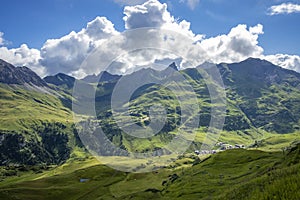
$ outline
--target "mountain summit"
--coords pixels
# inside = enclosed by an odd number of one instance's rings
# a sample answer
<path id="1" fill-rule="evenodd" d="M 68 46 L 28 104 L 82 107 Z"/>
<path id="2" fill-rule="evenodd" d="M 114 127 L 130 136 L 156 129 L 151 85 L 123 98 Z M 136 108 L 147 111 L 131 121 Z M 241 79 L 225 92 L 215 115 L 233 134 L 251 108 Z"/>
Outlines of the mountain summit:
<path id="1" fill-rule="evenodd" d="M 23 85 L 27 84 L 32 85 L 43 87 L 43 86 L 47 86 L 47 83 L 42 79 L 34 72 L 30 69 L 24 66 L 22 67 L 15 67 L 11 64 L 8 63 L 1 59 L 0 60 L 0 83 L 11 84 Z"/>
<path id="2" fill-rule="evenodd" d="M 59 73 L 53 76 L 48 76 L 43 79 L 48 83 L 53 84 L 57 86 L 61 86 L 65 85 L 69 88 L 72 88 L 74 86 L 75 78 L 62 73 Z"/>
<path id="3" fill-rule="evenodd" d="M 172 69 L 178 71 L 179 71 L 179 70 L 175 62 L 173 62 L 167 67 Z"/>
<path id="4" fill-rule="evenodd" d="M 109 72 L 105 71 L 102 72 L 97 75 L 93 74 L 94 75 L 89 75 L 85 77 L 82 79 L 80 79 L 88 83 L 106 82 L 109 82 L 118 80 L 121 76 L 119 75 L 110 74 Z"/>

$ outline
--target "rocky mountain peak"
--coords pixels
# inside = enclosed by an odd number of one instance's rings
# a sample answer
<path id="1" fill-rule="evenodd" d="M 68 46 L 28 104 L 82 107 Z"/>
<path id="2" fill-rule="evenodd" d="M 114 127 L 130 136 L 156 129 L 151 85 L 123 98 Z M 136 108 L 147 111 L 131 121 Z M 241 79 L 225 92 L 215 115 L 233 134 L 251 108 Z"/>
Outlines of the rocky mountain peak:
<path id="1" fill-rule="evenodd" d="M 42 86 L 47 86 L 47 83 L 37 75 L 37 74 L 27 67 L 23 66 L 24 67 L 16 67 L 12 65 L 1 59 L 0 60 L 0 83 L 12 84 L 23 85 L 27 84 L 41 87 Z"/>

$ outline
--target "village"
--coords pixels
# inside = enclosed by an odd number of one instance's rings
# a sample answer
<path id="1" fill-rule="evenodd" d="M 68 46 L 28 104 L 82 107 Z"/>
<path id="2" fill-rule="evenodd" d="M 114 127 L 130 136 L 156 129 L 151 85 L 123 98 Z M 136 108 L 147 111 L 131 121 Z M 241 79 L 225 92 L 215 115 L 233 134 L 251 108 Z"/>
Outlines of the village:
<path id="1" fill-rule="evenodd" d="M 240 148 L 244 149 L 245 147 L 245 145 L 243 144 L 239 144 L 231 145 L 223 142 L 219 142 L 215 144 L 215 147 L 219 148 L 215 150 L 196 150 L 193 152 L 197 155 L 213 154 L 217 154 L 215 153 L 219 152 L 231 149 L 242 149 Z"/>

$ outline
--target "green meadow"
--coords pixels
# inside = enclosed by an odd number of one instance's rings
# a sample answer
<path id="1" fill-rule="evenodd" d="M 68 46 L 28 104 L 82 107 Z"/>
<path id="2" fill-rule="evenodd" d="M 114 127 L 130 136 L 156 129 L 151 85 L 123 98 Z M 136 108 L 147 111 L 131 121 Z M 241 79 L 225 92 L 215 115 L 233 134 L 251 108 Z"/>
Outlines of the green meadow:
<path id="1" fill-rule="evenodd" d="M 197 159 L 195 155 L 191 154 L 187 154 L 179 157 L 171 164 L 157 170 L 146 173 L 128 173 L 119 171 L 106 166 L 102 164 L 94 158 L 83 154 L 73 158 L 62 165 L 48 169 L 41 169 L 38 171 L 31 169 L 20 169 L 15 168 L 16 175 L 9 177 L 5 177 L 0 184 L 0 199 L 20 199 L 129 199 L 240 199 L 300 199 L 300 158 L 300 148 L 299 143 L 290 145 L 285 151 L 275 151 L 269 152 L 253 149 L 237 149 L 229 150 Z M 10 169 L 1 168 L 2 175 Z M 119 159 L 115 157 L 105 159 Z"/>

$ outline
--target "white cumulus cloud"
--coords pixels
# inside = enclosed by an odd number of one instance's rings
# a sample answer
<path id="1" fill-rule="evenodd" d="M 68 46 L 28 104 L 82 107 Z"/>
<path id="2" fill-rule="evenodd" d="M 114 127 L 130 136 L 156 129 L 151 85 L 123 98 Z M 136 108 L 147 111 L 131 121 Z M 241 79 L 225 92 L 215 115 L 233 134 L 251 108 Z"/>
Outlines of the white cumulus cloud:
<path id="1" fill-rule="evenodd" d="M 210 62 L 218 63 L 223 62 L 228 62 L 226 63 L 234 62 L 238 62 L 245 59 L 249 57 L 260 57 L 263 53 L 263 48 L 258 45 L 258 38 L 260 34 L 263 34 L 263 25 L 259 24 L 253 27 L 248 28 L 247 25 L 241 24 L 231 29 L 232 30 L 227 34 L 221 35 L 203 40 L 200 44 L 201 46 L 206 52 L 210 57 Z"/>
<path id="2" fill-rule="evenodd" d="M 133 29 L 137 28 L 150 27 L 161 28 L 170 30 L 178 32 L 187 36 L 192 37 L 196 40 L 201 40 L 204 35 L 197 35 L 193 33 L 190 29 L 190 23 L 185 20 L 179 21 L 174 18 L 167 9 L 167 3 L 161 3 L 157 0 L 150 0 L 141 5 L 131 6 L 126 6 L 124 9 L 124 15 L 125 13 L 124 20 L 126 29 Z"/>
<path id="3" fill-rule="evenodd" d="M 288 14 L 300 12 L 300 6 L 299 4 L 287 3 L 281 3 L 283 4 L 271 6 L 268 10 L 268 14 L 271 15 Z"/>
<path id="4" fill-rule="evenodd" d="M 42 76 L 46 75 L 46 68 L 40 65 L 39 61 L 41 57 L 40 56 L 40 51 L 36 49 L 30 48 L 25 44 L 22 44 L 19 48 L 15 48 L 9 49 L 6 47 L 0 47 L 0 51 L 1 59 L 2 59 L 16 66 L 24 66 L 28 67 L 34 71 L 39 75 Z"/>
<path id="5" fill-rule="evenodd" d="M 87 26 L 78 32 L 73 32 L 58 39 L 48 39 L 41 49 L 41 65 L 46 66 L 48 74 L 53 74 L 61 72 L 73 75 L 80 78 L 88 74 L 99 73 L 99 68 L 97 64 L 81 65 L 87 56 L 95 50 L 98 49 L 98 55 L 97 62 L 106 63 L 119 56 L 124 55 L 119 60 L 119 66 L 114 65 L 113 71 L 117 73 L 116 69 L 119 69 L 119 73 L 128 73 L 133 71 L 143 65 L 151 64 L 157 60 L 162 60 L 167 58 L 171 59 L 175 59 L 173 54 L 157 50 L 147 54 L 145 50 L 133 52 L 128 55 L 125 49 L 129 47 L 135 49 L 132 47 L 140 47 L 142 43 L 145 46 L 150 46 L 160 48 L 163 41 L 161 35 L 147 34 L 147 38 L 143 37 L 143 33 L 139 35 L 133 29 L 138 28 L 151 27 L 171 30 L 171 32 L 182 34 L 190 38 L 194 41 L 198 41 L 202 39 L 204 35 L 196 35 L 190 29 L 190 23 L 184 20 L 179 22 L 171 15 L 167 9 L 167 4 L 163 4 L 156 0 L 150 0 L 141 5 L 131 6 L 125 6 L 124 11 L 124 21 L 127 33 L 122 35 L 114 29 L 114 24 L 104 17 L 98 17 L 94 20 L 88 23 Z M 186 41 L 180 40 L 173 44 L 178 48 L 185 48 L 184 43 Z M 166 32 L 166 36 L 171 34 Z"/>
<path id="6" fill-rule="evenodd" d="M 278 54 L 274 54 L 276 55 L 271 55 L 263 56 L 262 58 L 267 60 L 275 64 L 287 69 L 293 70 L 300 73 L 300 56 L 296 55 Z"/>
<path id="7" fill-rule="evenodd" d="M 58 39 L 48 39 L 41 49 L 41 65 L 46 66 L 49 74 L 53 74 L 59 72 L 71 74 L 78 70 L 79 70 L 81 64 L 88 54 L 102 43 L 106 39 L 119 33 L 114 29 L 114 25 L 109 20 L 104 17 L 96 17 L 93 21 L 89 22 L 85 28 L 78 32 L 74 32 L 74 31 L 63 37 Z"/>

